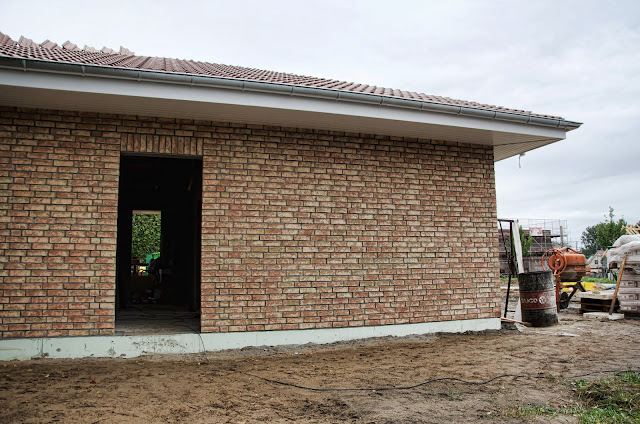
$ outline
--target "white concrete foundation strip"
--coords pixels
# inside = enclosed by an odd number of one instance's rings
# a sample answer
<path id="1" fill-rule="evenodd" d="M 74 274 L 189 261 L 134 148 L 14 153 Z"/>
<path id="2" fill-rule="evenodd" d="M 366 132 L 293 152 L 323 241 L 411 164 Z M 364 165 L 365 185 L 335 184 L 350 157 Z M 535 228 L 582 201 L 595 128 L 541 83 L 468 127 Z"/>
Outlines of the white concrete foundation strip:
<path id="1" fill-rule="evenodd" d="M 277 331 L 218 333 L 189 333 L 165 335 L 131 336 L 100 336 L 10 339 L 0 340 L 0 360 L 26 360 L 36 358 L 134 357 L 153 354 L 191 354 L 206 351 L 215 351 L 248 347 L 269 346 L 312 343 L 321 344 L 350 340 L 389 336 L 403 336 L 436 333 L 454 333 L 500 329 L 501 323 L 499 318 L 480 319 L 379 326 Z"/>

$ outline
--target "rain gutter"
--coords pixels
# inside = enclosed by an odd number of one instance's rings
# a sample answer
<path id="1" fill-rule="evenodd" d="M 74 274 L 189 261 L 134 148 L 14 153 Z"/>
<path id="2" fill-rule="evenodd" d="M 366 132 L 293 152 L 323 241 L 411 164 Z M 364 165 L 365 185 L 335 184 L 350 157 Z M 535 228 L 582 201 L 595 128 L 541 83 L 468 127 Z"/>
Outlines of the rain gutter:
<path id="1" fill-rule="evenodd" d="M 555 118 L 550 118 L 433 102 L 400 98 L 376 94 L 348 92 L 334 89 L 306 87 L 288 84 L 243 80 L 239 79 L 144 70 L 136 70 L 109 66 L 91 65 L 9 57 L 0 57 L 0 68 L 25 71 L 71 75 L 85 77 L 94 77 L 144 82 L 166 83 L 187 86 L 216 88 L 321 99 L 351 102 L 455 115 L 527 125 L 540 126 L 561 129 L 567 131 L 579 128 L 581 123 Z"/>

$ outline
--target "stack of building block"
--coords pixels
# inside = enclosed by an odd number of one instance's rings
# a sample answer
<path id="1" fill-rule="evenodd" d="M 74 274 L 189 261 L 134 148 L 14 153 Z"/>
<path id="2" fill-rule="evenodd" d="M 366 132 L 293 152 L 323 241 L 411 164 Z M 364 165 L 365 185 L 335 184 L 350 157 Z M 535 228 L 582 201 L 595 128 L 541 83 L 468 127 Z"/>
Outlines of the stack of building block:
<path id="1" fill-rule="evenodd" d="M 640 241 L 636 241 L 640 236 L 636 235 L 628 235 L 620 238 L 621 246 L 610 250 L 610 267 L 617 267 L 622 274 L 618 295 L 620 307 L 620 312 L 631 313 L 640 313 Z M 626 257 L 624 270 L 620 270 L 624 257 Z"/>
<path id="2" fill-rule="evenodd" d="M 633 270 L 625 268 L 620 285 L 618 296 L 618 298 L 620 305 L 620 312 L 640 313 L 640 274 L 634 273 Z"/>

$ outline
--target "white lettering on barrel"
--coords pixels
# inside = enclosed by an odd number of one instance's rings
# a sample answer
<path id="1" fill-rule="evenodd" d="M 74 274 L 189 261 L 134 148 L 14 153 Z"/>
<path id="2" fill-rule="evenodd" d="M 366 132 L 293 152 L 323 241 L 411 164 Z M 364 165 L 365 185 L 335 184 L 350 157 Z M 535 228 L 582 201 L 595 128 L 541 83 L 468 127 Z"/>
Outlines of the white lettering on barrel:
<path id="1" fill-rule="evenodd" d="M 527 309 L 542 309 L 554 307 L 556 305 L 554 293 L 544 292 L 520 292 L 521 304 L 527 306 Z"/>

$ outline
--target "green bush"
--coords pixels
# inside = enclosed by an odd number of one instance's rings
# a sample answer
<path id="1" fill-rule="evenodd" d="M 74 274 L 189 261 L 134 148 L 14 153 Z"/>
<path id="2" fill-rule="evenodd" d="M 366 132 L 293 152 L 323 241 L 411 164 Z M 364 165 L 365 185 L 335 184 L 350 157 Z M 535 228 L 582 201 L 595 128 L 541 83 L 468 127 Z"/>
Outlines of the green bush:
<path id="1" fill-rule="evenodd" d="M 144 262 L 147 254 L 160 251 L 161 227 L 161 215 L 157 214 L 150 214 L 146 215 L 138 214 L 134 214 L 132 224 L 132 250 L 131 257 L 139 259 Z"/>

